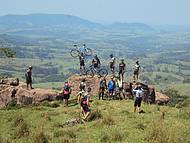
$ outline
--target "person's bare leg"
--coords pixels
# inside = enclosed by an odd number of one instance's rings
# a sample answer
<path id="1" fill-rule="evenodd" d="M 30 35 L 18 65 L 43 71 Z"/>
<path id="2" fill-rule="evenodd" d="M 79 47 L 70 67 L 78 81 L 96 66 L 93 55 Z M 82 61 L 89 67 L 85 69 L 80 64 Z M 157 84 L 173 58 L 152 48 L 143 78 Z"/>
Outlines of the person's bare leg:
<path id="1" fill-rule="evenodd" d="M 90 113 L 91 112 L 86 112 L 84 118 L 84 120 L 86 120 Z"/>
<path id="2" fill-rule="evenodd" d="M 136 112 L 137 107 L 134 107 L 134 112 Z"/>

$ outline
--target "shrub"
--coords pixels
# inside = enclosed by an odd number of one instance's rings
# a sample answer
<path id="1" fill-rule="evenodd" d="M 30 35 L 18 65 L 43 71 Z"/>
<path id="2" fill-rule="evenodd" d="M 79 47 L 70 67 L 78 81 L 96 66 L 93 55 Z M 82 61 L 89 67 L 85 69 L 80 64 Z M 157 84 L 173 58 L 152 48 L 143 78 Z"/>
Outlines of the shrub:
<path id="1" fill-rule="evenodd" d="M 89 117 L 88 121 L 91 121 L 102 118 L 102 115 L 100 110 L 95 110 L 94 113 L 93 111 Z"/>
<path id="2" fill-rule="evenodd" d="M 113 117 L 109 114 L 105 115 L 104 114 L 102 121 L 103 124 L 108 125 L 114 125 L 114 121 Z"/>
<path id="3" fill-rule="evenodd" d="M 29 130 L 29 126 L 26 121 L 21 117 L 23 116 L 20 116 L 16 118 L 13 125 L 16 127 L 15 138 L 18 138 L 25 137 L 29 136 L 30 131 Z"/>
<path id="4" fill-rule="evenodd" d="M 54 108 L 56 108 L 60 106 L 59 103 L 60 102 L 54 102 L 44 101 L 44 103 L 43 101 L 41 105 L 44 106 Z"/>
<path id="5" fill-rule="evenodd" d="M 34 137 L 34 142 L 37 143 L 48 143 L 48 137 L 49 136 L 45 135 L 46 134 L 42 131 L 38 132 Z"/>
<path id="6" fill-rule="evenodd" d="M 169 103 L 169 105 L 174 107 L 174 106 L 178 108 L 180 108 L 188 105 L 187 100 L 188 102 L 188 98 L 189 97 L 180 95 L 178 91 L 174 89 L 169 89 L 171 88 L 167 89 L 166 89 L 163 93 L 170 97 L 171 99 Z"/>
<path id="7" fill-rule="evenodd" d="M 60 130 L 55 132 L 54 135 L 56 137 L 61 137 L 72 138 L 76 138 L 76 135 L 75 130 L 74 130 L 71 128 L 66 128 L 62 130 Z"/>

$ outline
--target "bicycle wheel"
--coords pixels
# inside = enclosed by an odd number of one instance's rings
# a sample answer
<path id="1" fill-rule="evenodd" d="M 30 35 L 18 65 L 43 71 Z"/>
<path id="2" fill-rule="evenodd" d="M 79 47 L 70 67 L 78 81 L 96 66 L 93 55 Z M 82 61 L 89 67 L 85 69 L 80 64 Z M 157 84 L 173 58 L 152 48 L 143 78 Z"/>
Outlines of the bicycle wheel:
<path id="1" fill-rule="evenodd" d="M 79 51 L 75 49 L 72 49 L 70 53 L 72 57 L 76 57 L 75 58 L 79 56 Z"/>
<path id="2" fill-rule="evenodd" d="M 88 48 L 86 48 L 85 51 L 84 55 L 85 54 L 87 56 L 91 56 L 92 54 L 92 49 Z"/>
<path id="3" fill-rule="evenodd" d="M 106 77 L 108 75 L 108 71 L 105 69 L 100 69 L 98 72 L 98 74 L 102 77 Z"/>
<path id="4" fill-rule="evenodd" d="M 94 72 L 90 69 L 86 71 L 86 76 L 88 76 L 92 78 L 93 76 L 94 78 Z"/>

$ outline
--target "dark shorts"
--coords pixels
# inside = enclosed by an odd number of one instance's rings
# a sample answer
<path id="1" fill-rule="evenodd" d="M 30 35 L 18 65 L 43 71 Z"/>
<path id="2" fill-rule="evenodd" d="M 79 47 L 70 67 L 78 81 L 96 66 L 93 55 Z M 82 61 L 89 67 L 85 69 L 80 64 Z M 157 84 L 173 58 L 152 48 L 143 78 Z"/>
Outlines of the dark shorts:
<path id="1" fill-rule="evenodd" d="M 137 107 L 141 107 L 142 97 L 137 97 L 139 98 L 136 98 L 134 103 L 134 107 L 139 106 Z"/>
<path id="2" fill-rule="evenodd" d="M 119 91 L 122 92 L 123 90 L 123 88 L 121 87 L 119 87 Z"/>
<path id="3" fill-rule="evenodd" d="M 81 61 L 80 64 L 80 66 L 85 66 L 84 61 Z"/>
<path id="4" fill-rule="evenodd" d="M 119 74 L 124 74 L 124 70 L 119 70 Z"/>
<path id="5" fill-rule="evenodd" d="M 81 106 L 85 112 L 90 112 L 91 111 L 89 107 L 87 105 L 83 104 L 81 104 Z"/>
<path id="6" fill-rule="evenodd" d="M 108 89 L 109 94 L 110 93 L 113 93 L 114 91 L 114 89 Z"/>
<path id="7" fill-rule="evenodd" d="M 106 88 L 104 87 L 100 87 L 99 92 L 104 92 Z"/>
<path id="8" fill-rule="evenodd" d="M 70 94 L 64 94 L 63 99 L 69 99 L 70 98 Z"/>
<path id="9" fill-rule="evenodd" d="M 138 75 L 139 71 L 138 70 L 134 70 L 134 75 Z"/>
<path id="10" fill-rule="evenodd" d="M 110 63 L 110 68 L 114 68 L 114 63 Z"/>
<path id="11" fill-rule="evenodd" d="M 26 78 L 26 83 L 28 84 L 32 83 L 32 78 Z"/>

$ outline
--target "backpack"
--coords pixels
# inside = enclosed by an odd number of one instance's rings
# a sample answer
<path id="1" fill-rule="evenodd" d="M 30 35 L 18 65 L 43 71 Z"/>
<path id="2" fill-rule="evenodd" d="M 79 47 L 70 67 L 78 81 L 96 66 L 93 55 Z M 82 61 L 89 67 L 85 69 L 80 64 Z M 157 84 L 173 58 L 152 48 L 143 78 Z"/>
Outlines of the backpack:
<path id="1" fill-rule="evenodd" d="M 65 84 L 64 87 L 64 94 L 69 94 L 70 92 L 70 88 L 69 84 Z"/>
<path id="2" fill-rule="evenodd" d="M 82 97 L 81 101 L 82 105 L 87 105 L 87 96 L 83 96 L 85 97 Z"/>
<path id="3" fill-rule="evenodd" d="M 105 87 L 105 82 L 106 81 L 102 80 L 100 82 L 100 87 Z"/>
<path id="4" fill-rule="evenodd" d="M 84 90 L 85 89 L 85 85 L 84 82 L 81 82 L 79 88 L 81 89 L 79 90 Z"/>

